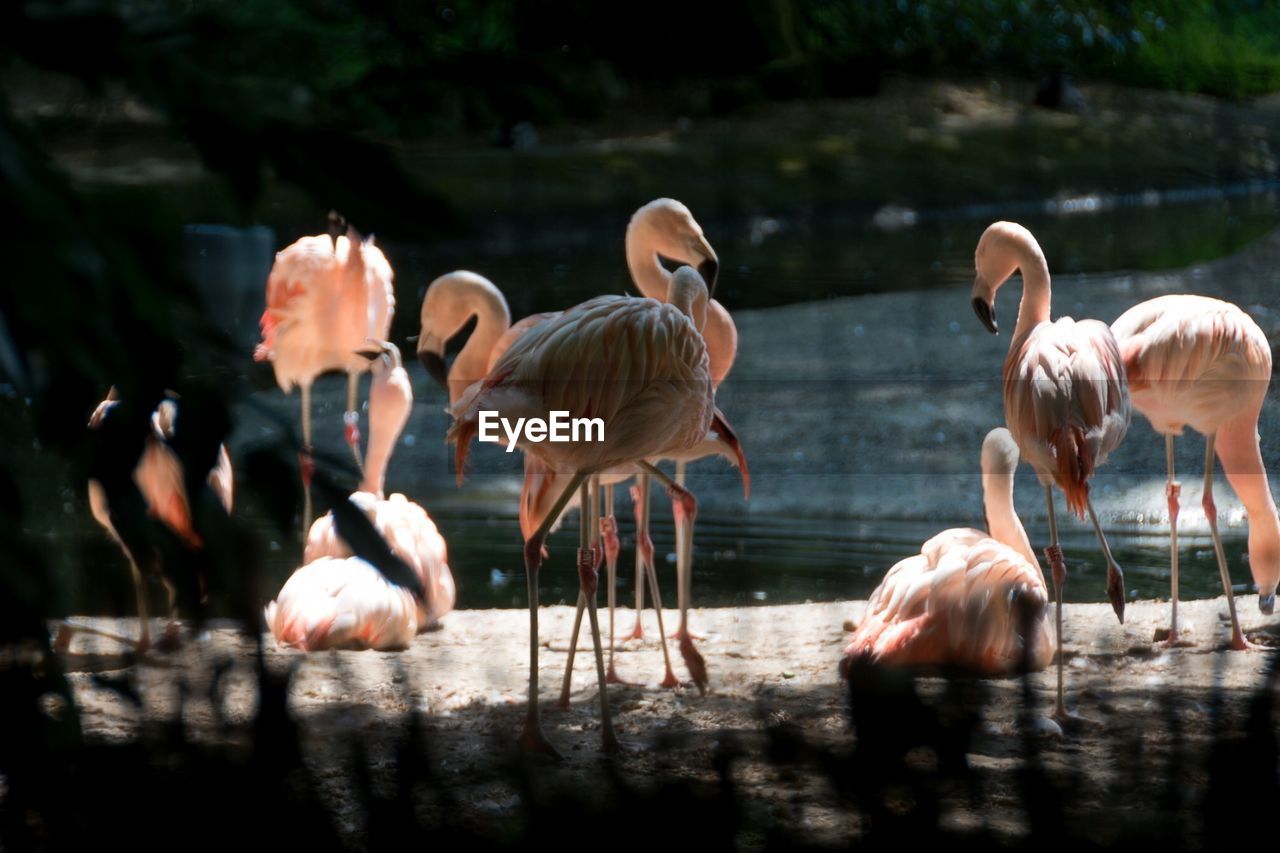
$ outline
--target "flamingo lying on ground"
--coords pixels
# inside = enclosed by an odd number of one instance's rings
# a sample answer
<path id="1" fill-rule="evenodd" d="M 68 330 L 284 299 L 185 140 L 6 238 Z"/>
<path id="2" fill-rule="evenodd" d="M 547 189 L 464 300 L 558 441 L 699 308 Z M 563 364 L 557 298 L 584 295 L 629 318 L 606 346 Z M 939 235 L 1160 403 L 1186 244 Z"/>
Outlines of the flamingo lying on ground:
<path id="1" fill-rule="evenodd" d="M 1066 317 L 1050 322 L 1051 292 L 1047 261 L 1030 231 L 1012 222 L 996 222 L 985 230 L 975 252 L 976 276 L 971 295 L 975 313 L 991 333 L 997 333 L 994 305 L 997 290 L 1018 269 L 1023 275 L 1023 291 L 1017 320 L 1003 371 L 1006 422 L 1024 458 L 1031 464 L 1045 490 L 1051 541 L 1045 553 L 1051 563 L 1056 603 L 1056 630 L 1059 646 L 1057 715 L 1066 715 L 1062 692 L 1062 595 L 1067 573 L 1058 539 L 1052 485 L 1063 489 L 1069 510 L 1082 518 L 1087 510 L 1107 563 L 1107 592 L 1118 618 L 1123 622 L 1124 604 L 1123 574 L 1112 555 L 1089 497 L 1089 482 L 1095 470 L 1121 442 L 1130 422 L 1130 405 L 1124 369 L 1114 336 L 1106 325 L 1096 320 L 1075 321 Z"/>
<path id="2" fill-rule="evenodd" d="M 345 236 L 320 235 L 302 238 L 277 254 L 266 288 L 266 307 L 261 318 L 262 341 L 254 351 L 255 360 L 271 362 L 278 385 L 287 394 L 297 385 L 301 392 L 303 450 L 300 462 L 304 487 L 304 530 L 311 523 L 311 388 L 317 376 L 336 369 L 348 374 L 348 401 L 345 416 L 345 438 L 360 466 L 358 415 L 356 401 L 359 375 L 369 369 L 370 362 L 361 352 L 370 342 L 387 340 L 395 305 L 392 268 L 371 238 L 364 240 L 350 227 Z"/>
<path id="3" fill-rule="evenodd" d="M 406 563 L 421 584 L 420 595 L 387 579 L 378 569 L 356 556 L 340 535 L 332 512 L 316 520 L 308 533 L 303 565 L 289 579 L 266 611 L 267 624 L 280 644 L 307 650 L 330 648 L 370 648 L 386 650 L 406 647 L 415 634 L 435 626 L 454 606 L 457 591 L 448 565 L 445 541 L 423 508 L 397 493 L 383 500 L 385 476 L 392 451 L 408 420 L 413 400 L 409 379 L 395 345 L 383 344 L 384 351 L 375 361 L 369 399 L 369 437 L 362 483 L 350 499 L 366 516 L 394 554 Z"/>
<path id="4" fill-rule="evenodd" d="M 1027 668 L 1036 672 L 1048 665 L 1053 653 L 1052 633 L 1047 616 L 1047 587 L 1013 503 L 1014 474 L 1019 460 L 1018 449 L 1007 429 L 997 427 L 984 438 L 981 457 L 984 513 L 989 531 L 957 528 L 943 531 L 924 543 L 919 554 L 896 563 L 871 595 L 862 619 L 839 665 L 843 676 L 857 658 L 891 666 L 949 666 L 986 675 L 1003 675 Z"/>
<path id="5" fill-rule="evenodd" d="M 1180 485 L 1175 479 L 1174 439 L 1187 425 L 1206 437 L 1205 467 L 1202 503 L 1210 528 L 1231 622 L 1231 644 L 1234 649 L 1248 648 L 1238 621 L 1212 493 L 1215 449 L 1228 480 L 1247 510 L 1249 521 L 1249 564 L 1259 591 L 1259 606 L 1263 613 L 1272 613 L 1280 570 L 1280 524 L 1259 449 L 1258 419 L 1268 388 L 1273 363 L 1266 335 L 1246 313 L 1231 303 L 1196 295 L 1169 295 L 1151 299 L 1128 310 L 1112 325 L 1127 372 L 1133 404 L 1165 438 L 1168 473 L 1166 487 L 1171 531 L 1171 621 L 1168 642 L 1177 642 L 1178 562 L 1177 537 Z"/>
<path id="6" fill-rule="evenodd" d="M 162 401 L 151 415 L 150 428 L 131 476 L 145 503 L 147 514 L 163 523 L 189 548 L 198 549 L 204 545 L 192 522 L 191 502 L 187 493 L 183 465 L 171 446 L 178 424 L 177 400 L 170 398 Z M 90 479 L 88 485 L 90 507 L 94 517 L 120 546 L 129 562 L 134 584 L 140 625 L 140 634 L 136 647 L 139 653 L 147 651 L 151 644 L 145 583 L 140 565 L 152 563 L 149 555 L 137 553 L 115 527 L 109 490 L 96 479 Z M 207 484 L 229 514 L 232 507 L 233 475 L 226 447 L 219 445 L 214 463 L 207 476 Z M 101 430 L 119 403 L 114 387 L 92 415 L 88 425 L 91 430 Z M 162 572 L 159 576 L 167 592 L 171 620 L 176 619 L 176 591 L 171 581 Z M 59 634 L 57 645 L 63 649 L 68 645 L 72 632 L 83 629 L 68 625 Z M 173 636 L 177 624 L 171 621 L 168 633 Z"/>
<path id="7" fill-rule="evenodd" d="M 545 536 L 562 509 L 592 474 L 622 465 L 638 464 L 667 484 L 670 495 L 692 522 L 697 507 L 693 496 L 643 460 L 687 450 L 706 437 L 715 413 L 706 349 L 699 330 L 706 318 L 707 286 L 693 269 L 684 267 L 673 278 L 669 304 L 643 298 L 601 296 L 564 311 L 517 338 L 483 381 L 474 384 L 453 408 L 455 420 L 447 439 L 456 445 L 456 462 L 461 480 L 469 444 L 478 431 L 480 410 L 495 411 L 510 421 L 520 417 L 548 418 L 551 410 L 569 411 L 572 416 L 602 417 L 606 425 L 603 440 L 590 442 L 519 442 L 524 453 L 539 455 L 551 469 L 574 472 L 544 521 L 525 544 L 530 613 L 530 685 L 528 710 L 521 739 L 523 747 L 558 754 L 541 730 L 538 689 L 538 576 Z M 595 597 L 597 585 L 595 531 L 589 531 L 584 511 L 577 562 L 581 591 L 586 595 L 600 689 L 603 746 L 607 751 L 618 747 L 610 716 Z M 583 507 L 594 506 L 592 495 L 582 495 Z"/>

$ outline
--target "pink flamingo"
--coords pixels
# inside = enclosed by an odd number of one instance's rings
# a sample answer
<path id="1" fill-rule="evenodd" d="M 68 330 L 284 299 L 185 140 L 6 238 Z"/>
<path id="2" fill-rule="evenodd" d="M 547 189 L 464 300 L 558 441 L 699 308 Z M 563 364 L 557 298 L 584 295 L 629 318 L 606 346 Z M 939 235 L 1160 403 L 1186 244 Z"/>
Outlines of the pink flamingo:
<path id="1" fill-rule="evenodd" d="M 1260 452 L 1257 421 L 1268 390 L 1272 361 L 1267 337 L 1249 315 L 1231 303 L 1196 295 L 1167 295 L 1146 301 L 1126 311 L 1112 326 L 1126 367 L 1133 404 L 1165 438 L 1171 549 L 1171 624 L 1168 643 L 1177 642 L 1178 564 L 1177 537 L 1180 485 L 1174 477 L 1174 439 L 1187 425 L 1206 437 L 1205 467 L 1202 506 L 1208 520 L 1232 626 L 1231 645 L 1235 650 L 1249 647 L 1239 626 L 1212 493 L 1215 449 L 1230 484 L 1249 512 L 1249 564 L 1259 591 L 1259 606 L 1264 614 L 1273 612 L 1277 582 L 1280 578 L 1280 525 Z"/>
<path id="2" fill-rule="evenodd" d="M 162 522 L 190 548 L 203 548 L 203 543 L 193 524 L 182 464 L 170 446 L 174 438 L 178 412 L 175 399 L 164 399 L 151 416 L 151 428 L 133 473 L 133 478 L 146 504 L 148 514 Z M 89 479 L 88 490 L 91 512 L 121 548 L 129 562 L 134 584 L 140 625 L 140 637 L 135 646 L 140 654 L 147 651 L 151 644 L 145 583 L 136 558 L 113 525 L 107 492 L 97 480 Z M 207 478 L 208 485 L 229 514 L 232 508 L 233 490 L 233 474 L 227 449 L 220 444 L 216 461 Z M 88 423 L 90 429 L 98 429 L 118 404 L 117 391 L 112 387 L 106 399 L 97 406 Z M 170 580 L 162 574 L 160 579 L 167 592 L 170 616 L 169 639 L 176 639 L 176 592 Z M 58 635 L 57 646 L 65 649 L 73 632 L 88 629 L 67 625 Z"/>
<path id="3" fill-rule="evenodd" d="M 984 511 L 989 532 L 958 528 L 945 530 L 924 543 L 919 554 L 896 563 L 871 595 L 862 620 L 845 651 L 840 669 L 843 676 L 857 658 L 891 666 L 951 666 L 987 675 L 1003 675 L 1028 667 L 1035 672 L 1047 666 L 1053 654 L 1052 634 L 1047 617 L 1047 587 L 1013 503 L 1014 474 L 1020 457 L 1009 430 L 997 427 L 985 436 L 981 457 Z"/>
<path id="4" fill-rule="evenodd" d="M 1066 716 L 1062 692 L 1062 597 L 1067 571 L 1058 539 L 1052 485 L 1063 489 L 1069 510 L 1082 518 L 1087 510 L 1107 564 L 1107 592 L 1117 616 L 1123 622 L 1124 603 L 1123 574 L 1112 555 L 1089 497 L 1089 482 L 1095 470 L 1121 442 L 1130 422 L 1130 405 L 1124 369 L 1114 336 L 1106 325 L 1094 320 L 1050 319 L 1051 298 L 1049 268 L 1040 247 L 1027 229 L 1012 222 L 995 222 L 984 231 L 975 253 L 976 275 L 971 298 L 975 313 L 991 333 L 997 333 L 994 305 L 997 290 L 1018 269 L 1022 273 L 1023 291 L 1017 320 L 1003 372 L 1006 423 L 1023 456 L 1031 464 L 1045 490 L 1051 541 L 1045 553 L 1051 564 L 1056 603 L 1056 631 L 1059 643 L 1057 716 Z"/>
<path id="5" fill-rule="evenodd" d="M 434 627 L 455 605 L 456 589 L 447 561 L 446 542 L 424 509 L 401 494 L 382 497 L 390 455 L 409 418 L 413 400 L 411 386 L 397 347 L 388 343 L 374 363 L 369 402 L 369 436 L 363 478 L 358 491 L 350 498 L 366 515 L 394 553 L 409 566 L 422 584 L 423 596 L 415 596 L 385 578 L 377 569 L 357 557 L 339 535 L 331 512 L 317 519 L 308 532 L 302 567 L 293 574 L 266 611 L 267 624 L 280 644 L 310 650 L 329 648 L 404 648 L 415 633 Z"/>
<path id="6" fill-rule="evenodd" d="M 503 418 L 546 417 L 552 409 L 603 419 L 606 425 L 602 441 L 561 443 L 520 441 L 525 454 L 538 455 L 552 469 L 573 472 L 544 521 L 525 544 L 530 613 L 530 700 L 521 740 L 523 747 L 558 754 L 542 732 L 538 698 L 538 571 L 542 561 L 545 536 L 562 509 L 593 473 L 636 463 L 665 483 L 672 498 L 692 521 L 697 507 L 693 496 L 643 460 L 675 453 L 693 446 L 705 438 L 714 417 L 714 400 L 705 346 L 699 330 L 706 318 L 707 286 L 692 268 L 682 268 L 673 278 L 669 304 L 647 299 L 604 295 L 564 311 L 517 338 L 484 380 L 473 385 L 453 408 L 455 420 L 447 438 L 456 445 L 456 462 L 461 480 L 470 441 L 477 435 L 480 410 L 497 411 Z M 586 595 L 600 689 L 603 747 L 608 751 L 618 747 L 610 716 L 595 596 L 597 585 L 595 535 L 590 531 L 584 511 L 577 559 L 581 592 Z M 595 506 L 595 496 L 581 495 L 583 507 Z"/>
<path id="7" fill-rule="evenodd" d="M 718 276 L 718 257 L 687 205 L 671 198 L 659 198 L 637 209 L 628 226 L 625 239 L 627 265 L 633 281 L 643 296 L 663 300 L 668 292 L 671 275 L 662 264 L 662 258 L 697 267 L 713 294 Z M 720 302 L 710 299 L 703 334 L 708 350 L 713 385 L 717 390 L 732 368 L 738 350 L 738 333 L 732 318 Z M 682 519 L 676 518 L 677 587 L 680 624 L 673 637 L 681 642 L 682 652 L 689 659 L 688 609 L 691 602 L 692 566 L 692 544 Z M 649 535 L 647 507 L 637 507 L 636 598 L 636 624 L 628 638 L 643 639 L 644 587 L 640 577 L 646 563 L 652 565 L 653 546 Z M 647 501 L 648 485 L 641 474 L 632 490 L 633 503 Z M 687 463 L 702 457 L 690 456 L 676 461 L 676 482 L 684 486 Z M 611 516 L 612 493 L 610 489 L 606 493 L 606 515 Z M 610 567 L 610 604 L 612 626 L 613 571 Z"/>
<path id="8" fill-rule="evenodd" d="M 360 374 L 369 369 L 370 361 L 361 352 L 370 342 L 387 340 L 395 305 L 392 268 L 371 238 L 364 240 L 354 229 L 348 228 L 346 236 L 305 236 L 277 254 L 266 288 L 266 307 L 260 321 L 263 341 L 255 348 L 254 360 L 271 362 L 279 387 L 287 394 L 297 385 L 301 392 L 303 451 L 300 463 L 304 488 L 304 530 L 311 522 L 311 388 L 317 376 L 333 370 L 347 372 L 349 386 L 344 436 L 359 466 L 359 416 L 355 405 Z"/>

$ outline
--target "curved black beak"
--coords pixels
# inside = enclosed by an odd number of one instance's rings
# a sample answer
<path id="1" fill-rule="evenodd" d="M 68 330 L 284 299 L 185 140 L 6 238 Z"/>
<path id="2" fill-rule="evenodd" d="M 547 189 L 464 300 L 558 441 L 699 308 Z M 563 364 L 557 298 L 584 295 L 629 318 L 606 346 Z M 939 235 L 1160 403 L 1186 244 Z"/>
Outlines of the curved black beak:
<path id="1" fill-rule="evenodd" d="M 973 310 L 986 329 L 992 334 L 998 334 L 998 327 L 994 313 L 994 309 L 992 305 L 980 297 L 975 297 L 972 301 Z"/>
<path id="2" fill-rule="evenodd" d="M 704 280 L 707 286 L 709 297 L 714 296 L 718 277 L 718 264 L 717 260 L 707 259 L 697 266 L 697 270 Z"/>
<path id="3" fill-rule="evenodd" d="M 443 356 L 429 350 L 418 350 L 418 358 L 428 373 L 442 389 L 448 390 L 448 372 L 445 360 Z"/>

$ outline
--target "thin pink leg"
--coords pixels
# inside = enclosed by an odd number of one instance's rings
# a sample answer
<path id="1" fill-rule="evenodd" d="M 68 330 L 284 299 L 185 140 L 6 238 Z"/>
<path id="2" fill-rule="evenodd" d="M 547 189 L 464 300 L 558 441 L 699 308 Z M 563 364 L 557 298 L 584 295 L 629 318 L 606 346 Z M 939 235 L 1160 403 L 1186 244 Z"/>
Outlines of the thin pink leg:
<path id="1" fill-rule="evenodd" d="M 1214 548 L 1225 596 L 1227 601 L 1231 625 L 1231 649 L 1239 651 L 1250 649 L 1251 645 L 1244 637 L 1238 621 L 1230 577 L 1218 527 L 1218 512 L 1212 495 L 1214 460 L 1215 435 L 1206 436 L 1206 462 L 1202 504 L 1205 515 L 1210 525 Z"/>

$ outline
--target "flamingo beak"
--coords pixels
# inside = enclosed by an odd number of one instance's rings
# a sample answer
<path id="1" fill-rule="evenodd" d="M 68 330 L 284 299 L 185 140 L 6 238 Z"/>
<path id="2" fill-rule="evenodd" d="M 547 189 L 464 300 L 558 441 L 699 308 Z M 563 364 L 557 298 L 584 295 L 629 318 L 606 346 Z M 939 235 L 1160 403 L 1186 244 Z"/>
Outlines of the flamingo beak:
<path id="1" fill-rule="evenodd" d="M 419 360 L 429 374 L 441 388 L 448 390 L 448 371 L 443 355 L 428 349 L 418 349 L 418 356 Z"/>
<path id="2" fill-rule="evenodd" d="M 973 310 L 986 329 L 992 334 L 998 334 L 998 327 L 994 312 L 994 305 L 981 297 L 974 297 L 972 301 Z"/>
<path id="3" fill-rule="evenodd" d="M 704 261 L 697 266 L 697 270 L 704 280 L 708 289 L 708 297 L 714 296 L 716 286 L 718 278 L 718 261 L 713 258 Z"/>

